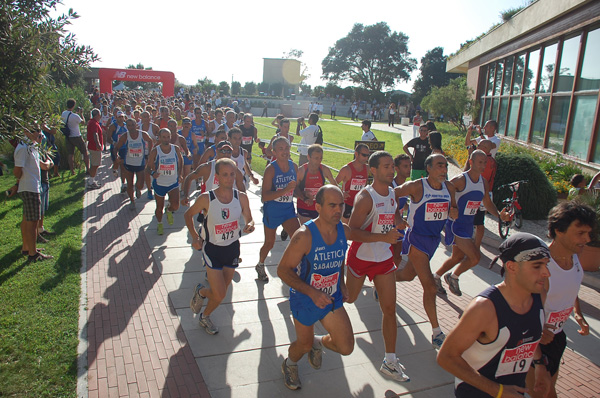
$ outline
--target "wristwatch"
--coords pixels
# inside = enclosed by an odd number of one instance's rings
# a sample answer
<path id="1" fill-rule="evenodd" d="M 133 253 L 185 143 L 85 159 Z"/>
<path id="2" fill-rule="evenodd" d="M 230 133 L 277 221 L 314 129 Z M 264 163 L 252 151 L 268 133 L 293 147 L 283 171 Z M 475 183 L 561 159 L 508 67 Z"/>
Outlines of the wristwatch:
<path id="1" fill-rule="evenodd" d="M 537 365 L 543 365 L 547 367 L 549 363 L 548 358 L 545 354 L 542 354 L 542 355 L 540 359 L 534 359 L 532 363 L 533 368 L 534 367 Z"/>

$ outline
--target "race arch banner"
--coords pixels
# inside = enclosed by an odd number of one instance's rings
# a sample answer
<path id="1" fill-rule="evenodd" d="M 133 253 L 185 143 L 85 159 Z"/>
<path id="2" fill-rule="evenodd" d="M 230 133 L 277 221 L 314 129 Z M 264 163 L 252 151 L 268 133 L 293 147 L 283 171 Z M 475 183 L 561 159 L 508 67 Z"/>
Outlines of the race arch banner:
<path id="1" fill-rule="evenodd" d="M 162 95 L 165 97 L 170 97 L 174 96 L 174 89 L 175 77 L 172 72 L 137 69 L 121 69 L 99 68 L 99 81 L 100 79 L 99 89 L 101 93 L 112 93 L 112 84 L 113 80 L 126 81 L 153 82 L 157 83 L 162 81 Z"/>

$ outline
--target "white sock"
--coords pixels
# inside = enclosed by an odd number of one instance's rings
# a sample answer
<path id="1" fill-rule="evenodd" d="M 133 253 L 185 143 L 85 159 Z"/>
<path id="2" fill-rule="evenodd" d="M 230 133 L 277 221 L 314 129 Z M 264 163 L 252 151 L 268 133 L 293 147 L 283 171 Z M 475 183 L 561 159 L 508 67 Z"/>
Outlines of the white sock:
<path id="1" fill-rule="evenodd" d="M 293 366 L 297 365 L 297 362 L 292 361 L 289 357 L 286 360 L 286 365 L 291 366 Z"/>
<path id="2" fill-rule="evenodd" d="M 389 363 L 395 363 L 397 359 L 396 354 L 397 353 L 385 353 L 385 361 Z"/>
<path id="3" fill-rule="evenodd" d="M 439 327 L 435 328 L 433 328 L 432 331 L 433 336 L 437 336 L 438 334 L 442 332 L 441 328 Z"/>
<path id="4" fill-rule="evenodd" d="M 454 279 L 458 280 L 459 278 L 459 276 L 455 275 L 454 271 L 453 273 L 451 273 L 450 277 L 452 277 Z"/>
<path id="5" fill-rule="evenodd" d="M 158 225 L 162 225 L 163 224 L 161 220 L 160 222 L 157 222 Z"/>
<path id="6" fill-rule="evenodd" d="M 313 343 L 313 347 L 316 348 L 320 348 L 322 345 L 322 340 L 324 336 L 319 336 L 315 335 L 314 338 Z"/>

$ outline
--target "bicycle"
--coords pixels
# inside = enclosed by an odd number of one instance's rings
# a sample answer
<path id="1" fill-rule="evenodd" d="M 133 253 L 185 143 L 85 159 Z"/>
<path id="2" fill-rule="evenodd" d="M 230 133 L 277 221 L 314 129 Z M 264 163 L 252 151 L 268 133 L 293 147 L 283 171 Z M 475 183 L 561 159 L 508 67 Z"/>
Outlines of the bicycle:
<path id="1" fill-rule="evenodd" d="M 498 190 L 508 187 L 512 193 L 512 196 L 501 201 L 505 205 L 503 209 L 506 209 L 510 217 L 509 221 L 503 221 L 499 218 L 498 227 L 500 236 L 504 239 L 508 236 L 510 228 L 515 228 L 519 229 L 523 226 L 522 207 L 518 200 L 518 191 L 522 184 L 528 183 L 528 180 L 522 180 L 499 186 Z"/>

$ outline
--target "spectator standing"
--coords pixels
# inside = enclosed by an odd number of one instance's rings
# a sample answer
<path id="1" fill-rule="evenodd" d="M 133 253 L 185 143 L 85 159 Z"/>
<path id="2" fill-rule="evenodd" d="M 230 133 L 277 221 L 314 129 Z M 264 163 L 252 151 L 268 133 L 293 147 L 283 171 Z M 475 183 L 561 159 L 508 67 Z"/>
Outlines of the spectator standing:
<path id="1" fill-rule="evenodd" d="M 428 130 L 426 126 L 419 126 L 419 137 L 411 139 L 403 148 L 404 152 L 411 158 L 412 165 L 411 180 L 417 180 L 415 179 L 426 177 L 427 175 L 425 168 L 425 159 L 432 153 L 428 138 Z M 409 148 L 413 148 L 413 154 L 409 153 Z"/>
<path id="2" fill-rule="evenodd" d="M 296 135 L 301 136 L 300 146 L 299 151 L 300 152 L 299 167 L 308 162 L 308 147 L 316 143 L 317 138 L 319 129 L 317 123 L 319 119 L 318 115 L 315 113 L 311 113 L 308 118 L 309 126 L 306 126 L 303 120 L 299 119 L 297 127 Z M 300 129 L 302 126 L 302 130 Z"/>
<path id="3" fill-rule="evenodd" d="M 422 117 L 421 117 L 419 109 L 418 111 L 417 109 L 416 114 L 413 118 L 413 138 L 415 138 L 417 137 L 417 133 L 419 130 L 420 126 L 423 121 Z"/>
<path id="4" fill-rule="evenodd" d="M 38 224 L 41 218 L 41 167 L 47 170 L 52 167 L 52 160 L 41 162 L 38 150 L 38 145 L 37 141 L 43 137 L 41 132 L 31 132 L 26 129 L 24 133 L 26 138 L 17 145 L 15 149 L 14 156 L 15 165 L 13 173 L 17 180 L 18 187 L 17 191 L 23 201 L 23 218 L 21 224 L 21 229 L 23 244 L 22 253 L 29 256 L 28 261 L 38 261 L 52 259 L 52 256 L 44 254 L 37 250 L 36 245 Z"/>
<path id="5" fill-rule="evenodd" d="M 361 141 L 378 141 L 376 137 L 372 131 L 370 129 L 372 123 L 368 120 L 363 120 L 361 126 L 363 133 L 361 137 Z"/>
<path id="6" fill-rule="evenodd" d="M 483 127 L 479 126 L 473 124 L 469 126 L 466 137 L 465 144 L 468 147 L 472 145 L 477 145 L 481 140 L 486 139 L 490 141 L 495 145 L 491 152 L 492 157 L 495 159 L 496 155 L 501 143 L 500 137 L 496 135 L 498 123 L 494 120 L 488 120 Z M 471 135 L 473 131 L 478 132 L 480 136 L 475 139 L 472 139 Z"/>
<path id="7" fill-rule="evenodd" d="M 394 127 L 395 118 L 396 110 L 396 104 L 394 103 L 392 103 L 389 108 L 388 113 L 388 126 L 390 126 Z"/>
<path id="8" fill-rule="evenodd" d="M 68 155 L 68 164 L 72 175 L 74 175 L 74 152 L 76 147 L 83 156 L 86 169 L 86 174 L 89 173 L 89 159 L 85 144 L 82 138 L 79 125 L 84 122 L 81 114 L 82 110 L 80 106 L 77 110 L 78 113 L 73 113 L 77 102 L 73 99 L 67 99 L 67 109 L 62 113 L 61 118 L 69 128 L 70 133 L 68 137 L 66 137 L 66 144 Z"/>
<path id="9" fill-rule="evenodd" d="M 87 147 L 89 151 L 90 164 L 89 175 L 87 183 L 88 189 L 95 189 L 100 188 L 100 184 L 96 180 L 97 171 L 101 163 L 101 156 L 104 143 L 103 142 L 103 131 L 100 122 L 102 115 L 99 109 L 95 108 L 91 112 L 91 118 L 88 122 L 87 129 Z"/>

